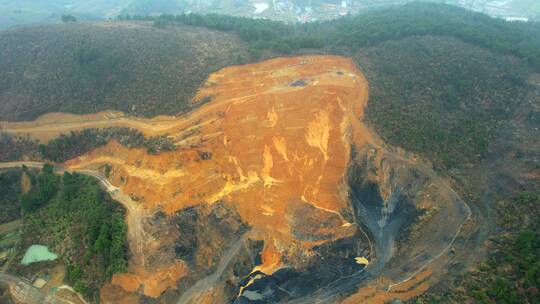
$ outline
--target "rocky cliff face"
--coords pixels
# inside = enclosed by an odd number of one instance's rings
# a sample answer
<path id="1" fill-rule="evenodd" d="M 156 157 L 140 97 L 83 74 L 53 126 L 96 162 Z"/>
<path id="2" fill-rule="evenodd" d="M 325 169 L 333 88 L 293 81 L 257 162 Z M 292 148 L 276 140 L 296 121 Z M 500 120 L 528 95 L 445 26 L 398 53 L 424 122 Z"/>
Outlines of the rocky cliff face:
<path id="1" fill-rule="evenodd" d="M 430 166 L 414 155 L 400 149 L 377 147 L 368 144 L 354 155 L 354 162 L 349 171 L 350 199 L 353 216 L 368 232 L 374 248 L 376 259 L 367 272 L 380 278 L 380 282 L 369 281 L 363 276 L 348 283 L 362 288 L 345 303 L 379 303 L 396 298 L 405 300 L 416 294 L 423 292 L 432 281 L 431 274 L 445 269 L 449 259 L 452 255 L 454 242 L 468 220 L 471 213 L 467 205 L 450 187 L 447 180 L 437 175 Z"/>
<path id="2" fill-rule="evenodd" d="M 343 296 L 352 294 L 351 302 L 361 298 L 378 299 L 379 294 L 391 295 L 394 288 L 412 294 L 418 287 L 428 283 L 427 272 L 445 266 L 440 257 L 447 253 L 468 215 L 466 206 L 441 177 L 437 176 L 427 165 L 403 151 L 386 146 L 362 121 L 368 97 L 368 83 L 350 59 L 336 56 L 307 56 L 275 59 L 255 64 L 229 67 L 212 74 L 192 102 L 205 102 L 197 110 L 180 117 L 157 117 L 153 119 L 138 119 L 121 116 L 99 115 L 97 121 L 81 117 L 82 125 L 73 117 L 50 128 L 47 136 L 76 128 L 119 126 L 136 128 L 148 136 L 165 135 L 175 142 L 176 150 L 152 155 L 141 149 L 131 149 L 114 142 L 65 163 L 68 169 L 105 172 L 113 190 L 127 207 L 131 257 L 128 273 L 117 275 L 101 292 L 102 303 L 248 303 L 341 301 Z M 32 129 L 31 125 L 19 124 L 11 131 L 9 123 L 5 129 L 12 133 Z M 41 119 L 38 132 L 47 131 L 47 122 Z"/>

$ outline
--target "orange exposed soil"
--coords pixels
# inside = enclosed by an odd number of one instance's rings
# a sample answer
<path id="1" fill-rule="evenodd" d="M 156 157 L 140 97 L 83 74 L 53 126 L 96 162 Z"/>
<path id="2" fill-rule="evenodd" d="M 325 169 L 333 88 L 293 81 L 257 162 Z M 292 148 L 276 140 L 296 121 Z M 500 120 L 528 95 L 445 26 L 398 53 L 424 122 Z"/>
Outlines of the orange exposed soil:
<path id="1" fill-rule="evenodd" d="M 260 271 L 266 274 L 271 274 L 282 266 L 280 259 L 280 253 L 272 242 L 268 242 L 261 254 L 262 260 L 262 264 L 258 266 L 252 271 Z"/>
<path id="2" fill-rule="evenodd" d="M 177 280 L 187 275 L 187 270 L 184 263 L 179 262 L 163 269 L 151 269 L 151 271 L 142 267 L 134 268 L 130 269 L 132 273 L 120 274 L 114 276 L 112 282 L 113 285 L 118 285 L 123 287 L 125 291 L 134 292 L 142 288 L 142 291 L 145 295 L 156 298 L 160 296 L 163 292 L 169 288 L 175 288 Z"/>
<path id="3" fill-rule="evenodd" d="M 425 281 L 431 274 L 431 270 L 425 270 L 410 280 L 394 287 L 390 292 L 383 290 L 387 287 L 387 282 L 378 282 L 359 289 L 357 293 L 347 298 L 340 303 L 345 304 L 355 304 L 359 303 L 374 304 L 386 303 L 391 300 L 401 300 L 405 301 L 423 293 L 427 290 L 429 286 Z"/>
<path id="4" fill-rule="evenodd" d="M 367 84 L 350 59 L 326 56 L 327 57 L 285 58 L 272 60 L 257 64 L 227 68 L 212 75 L 196 97 L 214 96 L 212 102 L 177 120 L 155 128 L 152 120 L 134 123 L 130 126 L 141 124 L 140 130 L 147 134 L 167 134 L 176 140 L 179 150 L 152 156 L 142 150 L 128 149 L 113 142 L 84 156 L 66 163 L 70 168 L 93 167 L 107 163 L 114 165 L 110 180 L 126 192 L 142 198 L 141 203 L 149 209 L 161 208 L 170 214 L 178 210 L 205 202 L 212 203 L 222 199 L 228 199 L 241 205 L 240 211 L 245 219 L 255 227 L 272 227 L 288 235 L 284 211 L 287 202 L 298 204 L 308 203 L 332 213 L 346 207 L 346 200 L 338 190 L 343 186 L 343 176 L 349 160 L 351 123 L 347 110 L 353 109 L 355 118 L 362 117 L 367 98 Z M 301 79 L 307 83 L 305 87 L 295 87 L 290 84 Z"/>
<path id="5" fill-rule="evenodd" d="M 292 242 L 299 243 L 291 234 L 292 225 L 291 212 L 311 212 L 314 220 L 333 223 L 331 227 L 310 231 L 313 235 L 325 235 L 325 239 L 330 240 L 353 234 L 357 228 L 343 219 L 340 212 L 348 207 L 346 173 L 349 163 L 353 136 L 361 140 L 372 135 L 364 133 L 366 129 L 355 129 L 357 119 L 362 117 L 367 102 L 368 90 L 367 82 L 350 59 L 333 56 L 280 58 L 250 65 L 229 67 L 211 75 L 196 97 L 195 101 L 209 97 L 213 100 L 183 117 L 175 119 L 168 118 L 144 119 L 111 118 L 116 126 L 117 122 L 138 129 L 147 135 L 169 135 L 179 147 L 176 151 L 152 155 L 141 149 L 129 149 L 114 142 L 66 163 L 70 169 L 94 169 L 106 164 L 112 165 L 109 181 L 137 200 L 149 211 L 162 210 L 169 214 L 188 207 L 204 203 L 211 204 L 222 200 L 234 203 L 242 219 L 277 247 L 266 249 L 261 269 L 270 270 L 280 265 L 278 252 L 283 252 Z M 71 130 L 74 116 L 62 118 L 56 115 L 40 119 L 40 124 L 52 119 L 56 122 L 54 130 L 62 130 L 62 120 Z M 83 117 L 79 124 L 106 125 L 109 116 L 101 114 Z M 132 276 L 115 277 L 115 283 L 125 286 L 125 290 L 133 290 L 137 284 Z M 143 284 L 140 273 L 139 279 L 147 296 L 156 296 L 161 290 L 153 290 L 152 283 Z M 309 248 L 313 242 L 300 242 L 301 247 Z M 307 204 L 315 208 L 306 209 Z"/>

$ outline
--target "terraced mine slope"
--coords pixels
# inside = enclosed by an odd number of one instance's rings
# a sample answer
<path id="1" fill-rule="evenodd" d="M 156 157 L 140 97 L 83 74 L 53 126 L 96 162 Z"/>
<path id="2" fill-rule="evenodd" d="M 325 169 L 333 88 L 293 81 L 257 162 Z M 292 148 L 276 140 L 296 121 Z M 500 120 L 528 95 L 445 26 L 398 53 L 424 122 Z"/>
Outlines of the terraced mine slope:
<path id="1" fill-rule="evenodd" d="M 142 149 L 127 148 L 114 141 L 60 165 L 67 170 L 82 172 L 100 179 L 115 199 L 119 200 L 127 209 L 131 256 L 128 273 L 113 276 L 111 283 L 101 289 L 102 303 L 137 303 L 141 301 L 175 303 L 321 302 L 380 303 L 393 298 L 409 298 L 424 291 L 445 268 L 454 241 L 469 216 L 469 208 L 448 185 L 446 180 L 436 175 L 429 166 L 410 153 L 385 145 L 363 121 L 368 98 L 368 84 L 351 59 L 337 56 L 308 56 L 275 59 L 254 64 L 228 67 L 212 74 L 192 101 L 193 105 L 205 102 L 192 112 L 178 117 L 132 118 L 118 112 L 104 112 L 86 116 L 51 114 L 32 122 L 2 123 L 3 132 L 20 136 L 25 135 L 45 141 L 71 131 L 88 128 L 127 127 L 136 129 L 148 136 L 166 135 L 176 144 L 176 150 L 153 155 Z"/>

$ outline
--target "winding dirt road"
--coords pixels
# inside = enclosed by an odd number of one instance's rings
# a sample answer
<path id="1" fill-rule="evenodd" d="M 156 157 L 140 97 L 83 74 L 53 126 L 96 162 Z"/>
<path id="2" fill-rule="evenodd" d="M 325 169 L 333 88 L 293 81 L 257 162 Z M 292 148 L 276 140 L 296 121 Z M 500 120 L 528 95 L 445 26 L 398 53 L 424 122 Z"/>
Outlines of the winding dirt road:
<path id="1" fill-rule="evenodd" d="M 201 302 L 197 299 L 206 292 L 212 289 L 223 275 L 225 271 L 229 266 L 233 259 L 239 252 L 243 245 L 249 233 L 246 233 L 227 250 L 224 254 L 220 261 L 216 270 L 211 274 L 196 282 L 193 286 L 183 293 L 177 304 L 195 304 Z"/>
<path id="2" fill-rule="evenodd" d="M 72 131 L 78 131 L 86 129 L 92 129 L 122 127 L 135 129 L 150 137 L 165 134 L 170 134 L 187 129 L 191 126 L 196 125 L 201 125 L 205 123 L 200 121 L 201 117 L 219 110 L 223 107 L 223 103 L 208 103 L 198 109 L 197 115 L 184 114 L 182 118 L 171 116 L 160 116 L 153 118 L 127 117 L 122 112 L 106 111 L 95 114 L 85 115 L 76 115 L 64 113 L 56 113 L 46 114 L 31 122 L 14 122 L 0 121 L 0 132 L 15 136 L 29 136 L 30 138 L 45 142 L 58 137 L 62 134 L 67 134 Z M 227 99 L 227 104 L 239 104 L 243 102 L 252 100 L 258 97 L 283 92 L 290 92 L 292 88 L 271 88 L 256 93 Z M 300 91 L 300 87 L 295 89 Z M 208 122 L 212 122 L 212 118 Z"/>

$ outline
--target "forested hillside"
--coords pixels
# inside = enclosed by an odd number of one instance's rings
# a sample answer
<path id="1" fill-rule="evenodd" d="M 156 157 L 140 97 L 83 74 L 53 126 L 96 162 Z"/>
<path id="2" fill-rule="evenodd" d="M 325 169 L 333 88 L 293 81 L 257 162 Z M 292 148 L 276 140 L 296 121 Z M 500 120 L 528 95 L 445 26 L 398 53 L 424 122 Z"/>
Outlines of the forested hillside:
<path id="1" fill-rule="evenodd" d="M 373 125 L 387 141 L 411 151 L 420 152 L 434 162 L 448 166 L 455 166 L 478 162 L 489 154 L 493 139 L 497 137 L 502 127 L 511 122 L 520 106 L 530 100 L 529 94 L 535 95 L 526 80 L 534 71 L 523 61 L 511 56 L 501 55 L 454 38 L 435 36 L 422 36 L 384 42 L 376 46 L 361 49 L 355 53 L 354 57 L 365 72 L 371 87 L 371 98 L 368 107 L 368 117 Z"/>
<path id="2" fill-rule="evenodd" d="M 462 302 L 489 303 L 538 303 L 540 247 L 538 193 L 538 181 L 540 175 L 538 131 L 540 127 L 540 25 L 536 23 L 511 23 L 446 5 L 414 3 L 402 6 L 375 10 L 329 22 L 291 25 L 274 21 L 214 15 L 124 16 L 119 20 L 102 23 L 75 23 L 24 28 L 0 32 L 0 120 L 29 120 L 47 112 L 93 113 L 102 110 L 119 110 L 134 116 L 174 115 L 192 110 L 189 102 L 209 73 L 225 66 L 292 54 L 334 54 L 352 57 L 368 79 L 370 92 L 365 121 L 388 145 L 389 152 L 398 147 L 422 156 L 422 160 L 433 162 L 437 172 L 467 203 L 473 214 L 448 252 L 453 266 L 441 287 L 447 294 L 434 293 L 415 299 L 415 303 Z M 59 255 L 67 270 L 66 282 L 96 302 L 99 288 L 114 273 L 125 271 L 128 254 L 125 242 L 124 210 L 99 188 L 97 181 L 78 174 L 54 175 L 50 165 L 40 172 L 26 169 L 23 175 L 17 170 L 2 172 L 0 179 L 0 206 L 9 207 L 0 213 L 0 222 L 13 220 L 22 214 L 22 245 L 44 244 Z M 42 159 L 63 162 L 116 140 L 123 146 L 145 148 L 152 154 L 178 149 L 167 135 L 145 138 L 141 132 L 123 128 L 77 130 L 44 143 L 22 137 L 14 138 L 0 132 L 0 160 Z M 216 162 L 218 151 L 200 152 L 201 161 Z M 20 176 L 28 177 L 27 189 L 20 190 Z M 483 258 L 483 249 L 488 250 L 487 262 L 470 265 Z M 115 171 L 105 164 L 106 175 Z M 479 267 L 467 273 L 471 266 Z M 195 126 L 206 123 L 201 119 Z"/>
<path id="3" fill-rule="evenodd" d="M 190 27 L 178 27 L 166 29 L 158 29 L 144 23 L 117 23 L 75 23 L 34 27 L 12 30 L 0 31 L 0 116 L 0 120 L 29 120 L 45 113 L 58 111 L 77 113 L 89 113 L 107 109 L 115 109 L 138 115 L 176 114 L 186 109 L 191 98 L 210 72 L 234 63 L 244 52 L 244 43 L 231 34 Z"/>
<path id="4" fill-rule="evenodd" d="M 244 40 L 250 43 L 254 53 L 267 49 L 287 53 L 306 48 L 323 49 L 330 52 L 339 52 L 342 48 L 353 51 L 366 46 L 372 46 L 385 41 L 412 36 L 431 35 L 451 36 L 499 52 L 513 54 L 526 60 L 540 70 L 540 24 L 534 23 L 509 22 L 449 5 L 428 3 L 414 3 L 401 6 L 380 9 L 331 21 L 304 24 L 288 25 L 275 21 L 234 17 L 219 15 L 162 15 L 157 17 L 137 16 L 128 18 L 154 21 L 156 25 L 161 27 L 171 24 L 202 26 L 213 29 L 236 32 Z"/>

